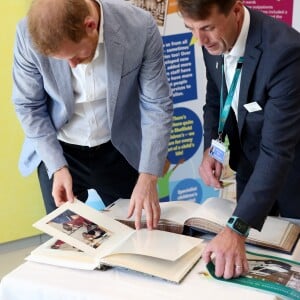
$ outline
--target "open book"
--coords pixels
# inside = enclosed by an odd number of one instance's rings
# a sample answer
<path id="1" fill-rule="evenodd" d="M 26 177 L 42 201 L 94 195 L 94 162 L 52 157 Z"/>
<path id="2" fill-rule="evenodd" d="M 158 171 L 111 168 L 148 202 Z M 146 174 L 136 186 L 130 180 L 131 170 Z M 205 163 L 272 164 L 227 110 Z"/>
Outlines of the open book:
<path id="1" fill-rule="evenodd" d="M 185 226 L 201 232 L 218 233 L 226 224 L 228 219 L 234 211 L 235 203 L 232 201 L 220 198 L 208 198 L 204 203 L 200 204 L 194 202 L 182 201 L 161 202 L 161 218 L 159 224 L 158 229 L 178 233 L 182 233 Z M 254 245 L 261 246 L 288 253 L 291 253 L 299 237 L 300 227 L 286 220 L 274 217 L 267 217 L 261 232 L 252 228 L 246 242 Z M 108 208 L 106 210 L 106 215 L 116 219 L 130 226 L 134 226 L 134 219 L 126 219 L 126 209 L 129 203 L 128 199 L 119 199 Z M 145 221 L 142 226 L 146 226 Z"/>
<path id="2" fill-rule="evenodd" d="M 211 261 L 207 266 L 207 269 L 211 276 L 216 279 L 228 283 L 239 284 L 248 287 L 257 289 L 276 294 L 286 299 L 300 299 L 300 262 L 283 259 L 276 256 L 264 255 L 247 251 L 246 255 L 249 265 L 249 271 L 245 277 L 242 277 L 230 279 L 225 279 L 215 276 L 215 270 L 214 265 Z"/>
<path id="3" fill-rule="evenodd" d="M 101 266 L 110 266 L 126 268 L 175 282 L 180 282 L 201 256 L 202 248 L 202 240 L 200 239 L 163 231 L 142 229 L 137 231 L 86 205 L 77 200 L 73 203 L 66 203 L 34 224 L 33 226 L 54 237 L 31 252 L 27 260 L 74 268 L 89 269 L 101 268 Z"/>

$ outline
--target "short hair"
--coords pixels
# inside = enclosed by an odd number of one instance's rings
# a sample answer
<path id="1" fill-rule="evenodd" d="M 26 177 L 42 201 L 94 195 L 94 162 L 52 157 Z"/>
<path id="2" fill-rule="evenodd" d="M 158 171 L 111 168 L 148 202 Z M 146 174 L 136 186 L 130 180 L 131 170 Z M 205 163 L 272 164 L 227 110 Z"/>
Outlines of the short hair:
<path id="1" fill-rule="evenodd" d="M 212 8 L 215 6 L 218 8 L 219 12 L 227 16 L 233 6 L 236 2 L 238 0 L 177 0 L 178 8 L 183 17 L 188 17 L 195 20 L 203 20 L 209 17 L 211 13 Z"/>
<path id="2" fill-rule="evenodd" d="M 76 43 L 80 41 L 86 34 L 84 23 L 85 18 L 90 14 L 89 9 L 85 0 L 33 0 L 30 7 L 27 15 L 28 29 L 33 43 L 38 52 L 46 56 L 55 54 L 58 51 L 63 40 L 70 40 Z"/>

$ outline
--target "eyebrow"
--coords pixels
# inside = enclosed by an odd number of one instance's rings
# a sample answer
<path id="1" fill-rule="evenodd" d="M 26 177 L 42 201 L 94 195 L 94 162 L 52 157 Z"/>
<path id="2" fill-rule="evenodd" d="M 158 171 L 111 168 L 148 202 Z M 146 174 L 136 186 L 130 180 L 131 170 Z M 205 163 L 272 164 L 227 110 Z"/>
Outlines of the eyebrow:
<path id="1" fill-rule="evenodd" d="M 211 27 L 213 26 L 211 25 L 206 25 L 202 27 L 198 28 L 194 28 L 190 26 L 189 26 L 186 24 L 184 24 L 186 28 L 192 30 L 196 29 L 201 30 L 205 30 Z"/>

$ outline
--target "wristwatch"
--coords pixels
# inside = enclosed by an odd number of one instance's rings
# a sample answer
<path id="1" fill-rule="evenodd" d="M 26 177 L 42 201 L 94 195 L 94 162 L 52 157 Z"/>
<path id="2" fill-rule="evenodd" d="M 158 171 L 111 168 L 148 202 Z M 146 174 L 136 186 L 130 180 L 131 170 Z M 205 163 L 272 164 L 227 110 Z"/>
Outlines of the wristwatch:
<path id="1" fill-rule="evenodd" d="M 235 232 L 242 236 L 246 237 L 249 235 L 250 227 L 249 225 L 238 217 L 236 216 L 231 216 L 228 220 L 226 226 L 230 228 Z"/>

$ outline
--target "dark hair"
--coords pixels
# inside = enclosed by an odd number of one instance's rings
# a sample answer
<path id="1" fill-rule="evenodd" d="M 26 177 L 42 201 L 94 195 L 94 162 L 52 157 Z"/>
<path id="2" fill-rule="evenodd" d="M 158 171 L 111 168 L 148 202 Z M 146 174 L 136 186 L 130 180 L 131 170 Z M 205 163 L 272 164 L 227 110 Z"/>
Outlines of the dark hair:
<path id="1" fill-rule="evenodd" d="M 89 10 L 85 0 L 34 0 L 32 3 L 27 15 L 28 19 L 28 29 L 34 45 L 41 54 L 48 55 L 54 54 L 58 51 L 62 41 L 67 39 L 77 43 L 84 37 L 86 33 L 84 23 L 85 18 L 89 15 Z"/>
<path id="2" fill-rule="evenodd" d="M 195 20 L 203 20 L 209 17 L 211 13 L 212 8 L 215 6 L 218 8 L 219 12 L 227 16 L 233 6 L 236 2 L 238 0 L 177 0 L 178 8 L 179 11 L 183 17 L 188 17 Z"/>

